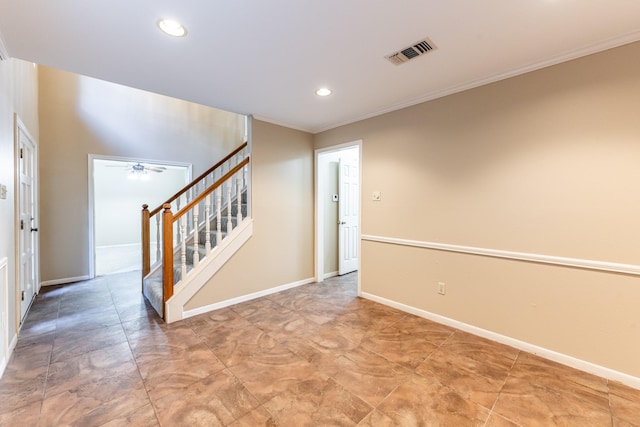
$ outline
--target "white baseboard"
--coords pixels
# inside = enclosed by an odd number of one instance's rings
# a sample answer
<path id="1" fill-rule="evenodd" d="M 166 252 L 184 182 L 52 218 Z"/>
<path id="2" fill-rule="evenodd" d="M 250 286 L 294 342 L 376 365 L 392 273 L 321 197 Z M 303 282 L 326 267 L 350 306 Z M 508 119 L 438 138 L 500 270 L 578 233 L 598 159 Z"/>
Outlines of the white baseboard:
<path id="1" fill-rule="evenodd" d="M 17 344 L 17 335 L 14 335 L 7 349 L 7 352 L 6 357 L 4 360 L 0 360 L 0 377 L 1 379 L 10 359 L 13 352 Z"/>
<path id="2" fill-rule="evenodd" d="M 271 288 L 261 291 L 230 299 L 216 303 L 183 312 L 183 319 L 206 313 L 212 311 L 255 299 L 269 295 L 286 290 L 315 282 L 315 278 L 310 278 Z"/>
<path id="3" fill-rule="evenodd" d="M 55 285 L 71 283 L 81 281 L 88 280 L 91 278 L 87 275 L 83 275 L 85 276 L 81 276 L 66 278 L 59 279 L 46 281 L 41 282 L 41 286 L 51 286 Z"/>
<path id="4" fill-rule="evenodd" d="M 339 274 L 339 272 L 337 271 L 333 271 L 335 272 L 325 273 L 323 276 L 323 280 L 326 279 L 338 276 Z"/>
<path id="5" fill-rule="evenodd" d="M 560 353 L 503 335 L 436 314 L 391 300 L 364 292 L 359 296 L 397 309 L 424 318 L 482 337 L 534 354 L 546 359 L 604 378 L 622 383 L 628 386 L 640 390 L 640 378 L 636 377 Z"/>

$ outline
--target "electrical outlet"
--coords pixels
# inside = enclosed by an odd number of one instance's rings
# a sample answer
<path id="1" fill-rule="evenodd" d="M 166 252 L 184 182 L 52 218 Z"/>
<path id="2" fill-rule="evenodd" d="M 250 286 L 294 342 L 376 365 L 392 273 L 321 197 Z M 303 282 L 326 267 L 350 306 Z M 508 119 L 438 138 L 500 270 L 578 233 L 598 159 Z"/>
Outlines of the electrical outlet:
<path id="1" fill-rule="evenodd" d="M 443 282 L 438 282 L 438 294 L 443 295 L 447 294 L 446 293 L 446 284 Z"/>

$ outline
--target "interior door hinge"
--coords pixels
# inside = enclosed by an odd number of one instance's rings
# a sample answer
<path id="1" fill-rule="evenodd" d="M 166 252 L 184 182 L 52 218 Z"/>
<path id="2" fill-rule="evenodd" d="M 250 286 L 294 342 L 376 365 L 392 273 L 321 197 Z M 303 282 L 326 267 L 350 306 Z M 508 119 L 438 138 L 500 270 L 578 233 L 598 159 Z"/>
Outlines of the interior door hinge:
<path id="1" fill-rule="evenodd" d="M 24 301 L 25 299 L 25 291 L 22 291 L 21 294 L 21 300 Z"/>
<path id="2" fill-rule="evenodd" d="M 20 157 L 21 159 L 24 158 L 24 149 L 22 148 L 20 148 Z"/>
<path id="3" fill-rule="evenodd" d="M 24 220 L 20 220 L 20 229 L 23 230 L 24 230 Z"/>

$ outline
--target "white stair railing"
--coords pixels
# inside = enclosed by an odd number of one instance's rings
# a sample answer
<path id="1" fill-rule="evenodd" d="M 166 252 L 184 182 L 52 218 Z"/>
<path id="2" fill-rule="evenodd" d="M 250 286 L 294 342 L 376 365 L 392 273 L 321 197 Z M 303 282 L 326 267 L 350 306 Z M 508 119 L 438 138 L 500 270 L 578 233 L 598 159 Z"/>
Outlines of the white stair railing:
<path id="1" fill-rule="evenodd" d="M 173 293 L 173 286 L 183 280 L 189 273 L 196 266 L 218 246 L 235 227 L 240 224 L 248 212 L 243 212 L 243 194 L 247 191 L 246 187 L 250 158 L 246 141 L 222 160 L 194 180 L 156 209 L 149 211 L 147 205 L 143 205 L 142 216 L 142 271 L 143 281 L 151 275 L 162 276 L 165 303 Z M 232 220 L 232 208 L 235 204 L 238 211 Z M 156 226 L 152 230 L 149 223 L 155 217 Z M 180 261 L 174 267 L 174 258 Z M 223 212 L 227 214 L 226 222 L 223 218 Z M 199 235 L 200 231 L 204 233 L 203 239 Z"/>

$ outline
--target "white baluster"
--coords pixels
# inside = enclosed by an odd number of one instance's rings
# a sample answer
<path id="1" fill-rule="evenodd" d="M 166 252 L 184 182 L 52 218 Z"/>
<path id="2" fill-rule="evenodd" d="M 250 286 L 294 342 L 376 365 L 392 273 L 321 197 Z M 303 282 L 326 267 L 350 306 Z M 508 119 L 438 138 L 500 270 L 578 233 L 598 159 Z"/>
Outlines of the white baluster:
<path id="1" fill-rule="evenodd" d="M 231 233 L 232 229 L 233 229 L 232 218 L 232 178 L 231 178 L 226 182 L 227 194 L 227 218 L 228 216 L 227 225 L 227 234 Z"/>
<path id="2" fill-rule="evenodd" d="M 156 214 L 156 262 L 161 259 L 161 226 L 160 228 L 161 220 L 161 214 Z"/>
<path id="3" fill-rule="evenodd" d="M 222 205 L 222 187 L 219 187 L 216 191 L 216 207 L 217 227 L 216 242 L 216 246 L 219 246 L 222 239 L 222 229 L 221 231 L 222 225 L 221 219 Z"/>
<path id="4" fill-rule="evenodd" d="M 210 211 L 211 213 L 210 206 L 210 195 L 205 196 L 205 252 L 207 256 L 211 253 L 210 231 L 210 224 L 211 218 Z"/>
<path id="5" fill-rule="evenodd" d="M 236 192 L 237 202 L 237 224 L 239 225 L 242 221 L 242 213 L 241 209 L 242 205 L 242 196 L 241 198 L 242 192 L 242 170 L 236 174 L 236 180 L 237 188 Z"/>
<path id="6" fill-rule="evenodd" d="M 193 260 L 194 267 L 199 264 L 199 253 L 198 249 L 199 231 L 198 223 L 199 217 L 199 204 L 196 204 L 193 208 L 193 222 L 194 232 L 193 247 L 194 251 Z"/>
<path id="7" fill-rule="evenodd" d="M 183 196 L 179 196 L 176 200 L 176 207 L 175 212 L 177 212 L 180 210 L 181 202 L 181 197 Z M 176 237 L 177 241 L 181 241 L 181 227 L 178 226 L 177 229 Z"/>
<path id="8" fill-rule="evenodd" d="M 187 219 L 185 214 L 180 219 L 180 233 L 182 237 L 181 242 L 181 280 L 185 279 L 187 273 L 186 258 L 186 231 Z"/>

